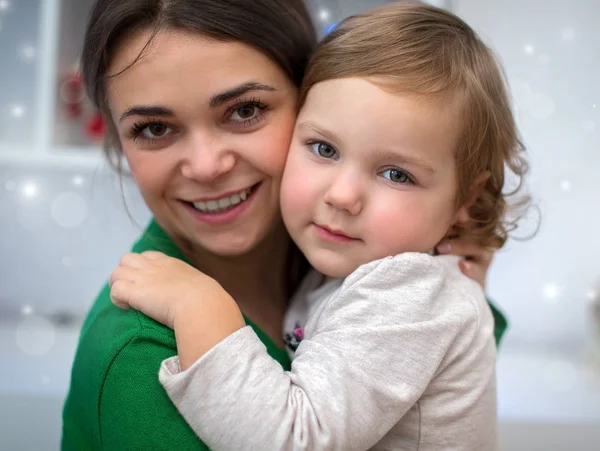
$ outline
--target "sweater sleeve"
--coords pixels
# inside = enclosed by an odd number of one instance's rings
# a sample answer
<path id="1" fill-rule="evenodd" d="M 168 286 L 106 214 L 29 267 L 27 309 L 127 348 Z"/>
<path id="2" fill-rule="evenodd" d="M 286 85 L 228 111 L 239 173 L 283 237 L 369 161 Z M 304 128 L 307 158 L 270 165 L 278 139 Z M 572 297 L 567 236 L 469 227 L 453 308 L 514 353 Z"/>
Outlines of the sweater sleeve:
<path id="1" fill-rule="evenodd" d="M 365 450 L 376 444 L 417 401 L 439 369 L 449 348 L 461 330 L 474 329 L 474 324 L 466 324 L 472 319 L 463 308 L 446 308 L 450 303 L 440 303 L 439 297 L 447 281 L 444 269 L 429 256 L 410 254 L 381 260 L 361 267 L 346 279 L 339 291 L 327 300 L 320 312 L 310 320 L 289 372 L 268 356 L 263 345 L 249 328 L 241 329 L 213 348 L 186 371 L 180 372 L 177 358 L 168 359 L 162 364 L 159 377 L 171 399 L 196 433 L 212 448 L 222 450 Z"/>

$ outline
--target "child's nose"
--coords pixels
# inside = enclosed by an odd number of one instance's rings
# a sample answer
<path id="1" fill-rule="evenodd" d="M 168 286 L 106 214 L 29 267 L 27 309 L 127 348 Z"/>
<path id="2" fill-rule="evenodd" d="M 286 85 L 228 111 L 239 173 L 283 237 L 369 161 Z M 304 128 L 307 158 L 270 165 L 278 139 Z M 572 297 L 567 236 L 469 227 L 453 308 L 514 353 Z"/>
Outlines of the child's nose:
<path id="1" fill-rule="evenodd" d="M 359 181 L 355 179 L 349 174 L 345 174 L 334 179 L 324 198 L 325 203 L 338 210 L 342 210 L 354 216 L 359 214 L 362 209 L 362 195 Z"/>

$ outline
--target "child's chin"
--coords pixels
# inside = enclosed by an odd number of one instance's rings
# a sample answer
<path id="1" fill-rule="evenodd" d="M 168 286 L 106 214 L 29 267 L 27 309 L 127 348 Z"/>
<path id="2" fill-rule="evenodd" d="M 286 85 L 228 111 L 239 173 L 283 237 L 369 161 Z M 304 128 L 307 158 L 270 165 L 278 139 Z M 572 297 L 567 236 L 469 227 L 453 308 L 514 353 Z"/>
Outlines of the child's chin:
<path id="1" fill-rule="evenodd" d="M 323 261 L 323 259 L 309 259 L 309 261 L 314 268 L 319 272 L 327 277 L 332 278 L 344 278 L 348 276 L 357 269 L 359 265 L 353 265 L 348 262 L 343 262 Z"/>

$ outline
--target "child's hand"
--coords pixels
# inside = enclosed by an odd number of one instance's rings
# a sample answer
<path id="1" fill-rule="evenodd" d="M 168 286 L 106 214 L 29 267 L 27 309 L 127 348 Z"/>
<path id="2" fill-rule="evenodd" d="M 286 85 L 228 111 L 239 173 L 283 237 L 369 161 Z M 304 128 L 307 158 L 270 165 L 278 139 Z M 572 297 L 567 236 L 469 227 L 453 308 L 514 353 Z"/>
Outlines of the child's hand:
<path id="1" fill-rule="evenodd" d="M 145 252 L 141 254 L 130 253 L 124 256 L 110 278 L 111 299 L 114 304 L 125 309 L 134 308 L 157 321 L 175 330 L 181 368 L 186 369 L 209 350 L 227 337 L 246 325 L 242 314 L 233 298 L 213 279 L 180 260 L 175 259 L 158 252 Z"/>
<path id="2" fill-rule="evenodd" d="M 112 302 L 119 307 L 125 309 L 134 308 L 157 321 L 173 329 L 175 316 L 184 311 L 189 312 L 193 305 L 203 302 L 207 297 L 214 298 L 222 289 L 216 281 L 180 260 L 169 257 L 159 252 L 145 252 L 141 254 L 130 253 L 125 255 L 121 260 L 118 267 L 112 272 L 109 284 L 111 290 L 110 294 Z"/>

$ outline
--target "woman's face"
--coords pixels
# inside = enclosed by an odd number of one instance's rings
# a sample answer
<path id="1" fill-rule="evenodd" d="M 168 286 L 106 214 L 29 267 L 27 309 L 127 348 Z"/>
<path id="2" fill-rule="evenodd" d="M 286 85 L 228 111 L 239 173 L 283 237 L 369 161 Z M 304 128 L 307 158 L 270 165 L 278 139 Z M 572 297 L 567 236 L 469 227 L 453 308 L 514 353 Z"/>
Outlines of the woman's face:
<path id="1" fill-rule="evenodd" d="M 281 69 L 265 55 L 250 46 L 237 42 L 221 42 L 197 35 L 166 31 L 157 36 L 141 59 L 122 73 L 140 53 L 150 38 L 147 32 L 139 33 L 126 40 L 116 53 L 109 70 L 109 75 L 120 74 L 107 80 L 108 101 L 125 157 L 146 203 L 160 224 L 173 236 L 217 255 L 241 255 L 251 250 L 281 223 L 279 205 L 280 182 L 295 121 L 297 89 Z"/>

